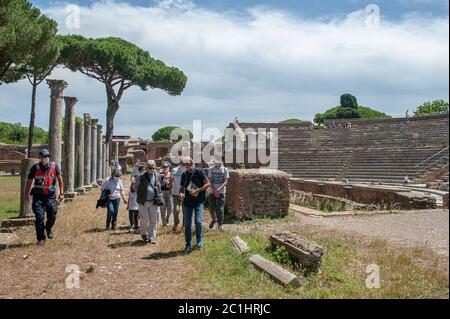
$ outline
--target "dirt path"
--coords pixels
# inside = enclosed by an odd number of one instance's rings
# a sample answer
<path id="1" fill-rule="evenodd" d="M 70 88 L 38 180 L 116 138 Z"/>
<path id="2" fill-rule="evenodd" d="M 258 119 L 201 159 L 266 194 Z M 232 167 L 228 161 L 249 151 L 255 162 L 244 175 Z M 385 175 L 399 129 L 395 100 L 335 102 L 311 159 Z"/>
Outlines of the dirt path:
<path id="1" fill-rule="evenodd" d="M 194 271 L 190 265 L 185 263 L 180 253 L 183 248 L 183 234 L 174 233 L 168 228 L 159 228 L 158 245 L 143 244 L 139 235 L 127 233 L 128 215 L 124 204 L 120 205 L 119 224 L 122 228 L 116 232 L 104 231 L 105 217 L 104 210 L 95 211 L 94 205 L 99 190 L 95 190 L 60 209 L 55 227 L 55 239 L 47 241 L 44 247 L 35 246 L 34 228 L 23 229 L 18 234 L 24 246 L 0 251 L 0 258 L 2 265 L 0 272 L 0 298 L 176 298 L 185 298 L 202 297 L 200 290 L 196 288 L 195 283 L 186 282 L 183 275 Z M 79 289 L 67 289 L 65 283 L 67 277 L 66 268 L 69 264 L 78 266 L 82 274 Z M 93 273 L 83 273 L 91 262 L 96 264 Z"/>

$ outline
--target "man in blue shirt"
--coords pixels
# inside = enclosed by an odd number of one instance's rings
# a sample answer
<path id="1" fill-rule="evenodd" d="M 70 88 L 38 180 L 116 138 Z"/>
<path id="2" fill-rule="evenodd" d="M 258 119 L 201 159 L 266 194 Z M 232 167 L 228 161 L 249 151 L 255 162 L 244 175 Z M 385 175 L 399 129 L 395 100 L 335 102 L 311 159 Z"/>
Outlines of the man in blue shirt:
<path id="1" fill-rule="evenodd" d="M 185 255 L 192 251 L 192 217 L 195 212 L 196 247 L 201 250 L 202 246 L 202 225 L 203 209 L 206 196 L 206 191 L 210 186 L 210 182 L 202 169 L 196 168 L 193 167 L 193 160 L 189 157 L 185 157 L 183 160 L 183 166 L 186 171 L 182 174 L 180 186 L 180 200 L 183 201 L 184 222 L 185 228 L 185 237 L 186 245 L 184 251 Z"/>

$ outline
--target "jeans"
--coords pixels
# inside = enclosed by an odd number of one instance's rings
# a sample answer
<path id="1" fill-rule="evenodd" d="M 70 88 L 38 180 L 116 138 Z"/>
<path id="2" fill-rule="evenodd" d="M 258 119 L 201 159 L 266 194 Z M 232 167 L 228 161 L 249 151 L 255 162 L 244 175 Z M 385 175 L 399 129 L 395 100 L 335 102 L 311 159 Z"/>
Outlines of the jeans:
<path id="1" fill-rule="evenodd" d="M 145 236 L 151 239 L 156 239 L 157 234 L 158 220 L 158 213 L 159 206 L 155 205 L 153 201 L 146 201 L 144 205 L 139 204 L 140 226 L 140 232 L 142 236 Z"/>
<path id="2" fill-rule="evenodd" d="M 106 222 L 108 228 L 111 223 L 111 227 L 114 228 L 116 227 L 118 213 L 119 211 L 120 198 L 116 198 L 118 199 L 110 200 L 109 203 L 107 205 L 107 218 Z"/>
<path id="3" fill-rule="evenodd" d="M 214 194 L 210 194 L 209 198 L 210 210 L 210 214 L 213 222 L 218 222 L 219 226 L 223 225 L 224 219 L 225 194 L 220 194 L 219 198 L 218 199 Z"/>
<path id="4" fill-rule="evenodd" d="M 56 195 L 55 194 L 51 195 L 34 195 L 32 203 L 32 209 L 36 219 L 35 222 L 36 236 L 38 241 L 47 239 L 46 238 L 44 230 L 50 231 L 54 225 L 56 220 L 57 210 L 57 204 Z M 47 221 L 45 224 L 45 211 L 47 214 Z"/>
<path id="5" fill-rule="evenodd" d="M 203 206 L 203 202 L 193 207 L 183 206 L 184 218 L 185 231 L 185 235 L 186 247 L 192 247 L 192 217 L 195 212 L 195 229 L 196 235 L 197 247 L 202 247 L 202 228 Z"/>

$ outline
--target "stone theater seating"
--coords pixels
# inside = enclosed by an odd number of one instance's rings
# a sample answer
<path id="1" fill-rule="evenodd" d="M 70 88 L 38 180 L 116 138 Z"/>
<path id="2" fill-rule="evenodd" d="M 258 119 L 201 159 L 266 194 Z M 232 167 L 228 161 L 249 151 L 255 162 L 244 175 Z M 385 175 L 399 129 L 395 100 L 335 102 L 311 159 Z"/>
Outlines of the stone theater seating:
<path id="1" fill-rule="evenodd" d="M 278 128 L 279 142 L 279 169 L 290 173 L 294 178 L 317 179 L 327 180 L 331 179 L 356 181 L 396 183 L 402 183 L 404 176 L 408 176 L 410 180 L 417 181 L 428 172 L 448 164 L 448 151 L 449 121 L 448 114 L 416 117 L 411 117 L 408 121 L 404 118 L 380 119 L 365 120 L 361 119 L 350 120 L 351 128 L 341 128 L 313 129 L 311 123 L 290 124 L 268 123 L 237 123 L 242 128 Z M 343 127 L 349 120 L 340 121 L 334 121 L 336 125 L 340 123 Z"/>

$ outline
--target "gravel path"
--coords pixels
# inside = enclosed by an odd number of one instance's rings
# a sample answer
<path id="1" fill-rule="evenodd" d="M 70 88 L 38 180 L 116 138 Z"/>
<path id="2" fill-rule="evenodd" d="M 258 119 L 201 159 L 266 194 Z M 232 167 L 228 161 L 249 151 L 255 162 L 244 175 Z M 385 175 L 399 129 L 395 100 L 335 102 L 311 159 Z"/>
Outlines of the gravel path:
<path id="1" fill-rule="evenodd" d="M 397 243 L 425 247 L 429 248 L 438 254 L 445 257 L 449 258 L 449 214 L 448 210 L 431 210 L 429 211 L 414 211 L 389 215 L 367 216 L 335 217 L 311 217 L 302 215 L 298 216 L 300 224 L 309 225 L 316 225 L 347 232 L 355 232 L 361 234 L 375 237 Z"/>

